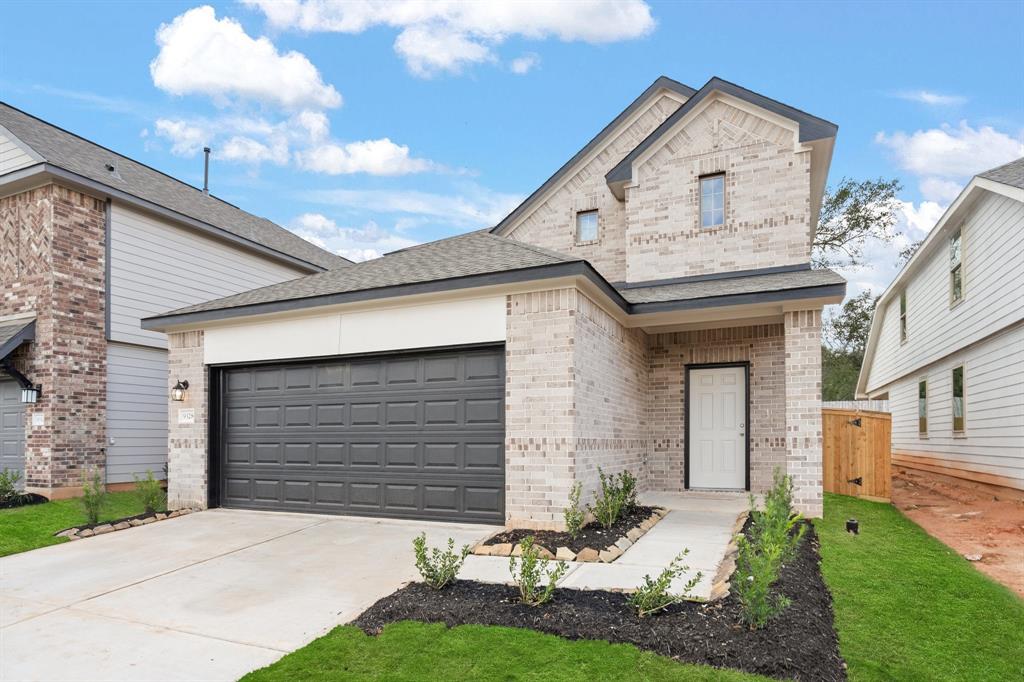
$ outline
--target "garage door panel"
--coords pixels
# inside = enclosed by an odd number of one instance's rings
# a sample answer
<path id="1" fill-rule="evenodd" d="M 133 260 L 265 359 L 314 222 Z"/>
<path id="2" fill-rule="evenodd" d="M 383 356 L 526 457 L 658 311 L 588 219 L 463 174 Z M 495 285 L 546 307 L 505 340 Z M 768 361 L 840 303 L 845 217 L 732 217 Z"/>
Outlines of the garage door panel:
<path id="1" fill-rule="evenodd" d="M 330 361 L 277 367 L 232 368 L 223 372 L 222 488 L 224 505 L 269 509 L 496 522 L 504 519 L 504 351 L 490 349 Z"/>

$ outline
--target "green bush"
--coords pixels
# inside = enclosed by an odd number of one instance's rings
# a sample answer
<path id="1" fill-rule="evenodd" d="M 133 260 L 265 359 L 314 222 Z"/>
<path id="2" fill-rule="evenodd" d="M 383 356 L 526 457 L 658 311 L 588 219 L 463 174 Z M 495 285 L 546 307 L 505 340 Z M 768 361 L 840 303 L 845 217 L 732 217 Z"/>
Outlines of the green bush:
<path id="1" fill-rule="evenodd" d="M 759 629 L 789 605 L 789 600 L 773 592 L 772 587 L 777 580 L 782 566 L 793 557 L 806 531 L 802 516 L 792 511 L 792 480 L 777 469 L 774 475 L 774 487 L 764 495 L 764 512 L 757 511 L 755 500 L 751 495 L 751 524 L 748 536 L 740 535 L 738 539 L 737 566 L 731 585 L 741 605 L 744 620 L 751 629 Z"/>
<path id="2" fill-rule="evenodd" d="M 600 490 L 591 511 L 600 524 L 605 528 L 610 528 L 618 519 L 626 502 L 624 492 L 618 478 L 614 475 L 606 476 L 599 466 L 598 470 L 600 483 Z"/>
<path id="3" fill-rule="evenodd" d="M 5 506 L 12 505 L 19 500 L 23 494 L 18 486 L 21 476 L 20 471 L 9 469 L 4 469 L 0 474 L 0 506 Z"/>
<path id="4" fill-rule="evenodd" d="M 98 470 L 93 469 L 91 474 L 87 474 L 83 472 L 83 494 L 81 498 L 81 503 L 89 525 L 98 523 L 100 514 L 106 498 L 106 487 Z"/>
<path id="5" fill-rule="evenodd" d="M 631 513 L 637 509 L 638 505 L 637 497 L 638 493 L 637 486 L 637 480 L 628 470 L 624 470 L 619 476 L 619 486 L 623 501 L 623 508 L 626 512 Z"/>
<path id="6" fill-rule="evenodd" d="M 513 579 L 520 591 L 520 599 L 523 604 L 534 606 L 538 606 L 550 601 L 558 580 L 564 575 L 568 568 L 567 564 L 561 561 L 555 562 L 540 558 L 538 549 L 534 545 L 534 536 L 529 536 L 519 543 L 521 555 L 518 559 L 519 566 L 517 570 L 517 556 L 510 557 L 509 569 Z M 555 563 L 554 569 L 549 567 L 549 563 Z M 541 581 L 547 582 L 545 586 L 541 587 Z"/>
<path id="7" fill-rule="evenodd" d="M 166 507 L 166 495 L 163 489 L 160 481 L 155 479 L 152 471 L 147 470 L 145 479 L 141 479 L 137 476 L 133 475 L 135 486 L 135 493 L 141 505 L 144 509 L 145 513 L 150 514 L 155 512 L 164 510 Z"/>
<path id="8" fill-rule="evenodd" d="M 456 553 L 453 538 L 449 538 L 445 550 L 435 547 L 428 551 L 425 532 L 413 540 L 416 567 L 426 584 L 433 588 L 438 590 L 442 589 L 455 579 L 465 560 L 471 551 L 469 545 L 465 545 Z"/>
<path id="9" fill-rule="evenodd" d="M 585 514 L 580 505 L 580 499 L 582 487 L 581 483 L 576 482 L 570 492 L 569 499 L 569 506 L 564 509 L 564 517 L 567 531 L 574 540 L 578 536 L 583 527 L 585 519 Z"/>
<path id="10" fill-rule="evenodd" d="M 660 574 L 656 579 L 652 579 L 649 574 L 644 576 L 644 584 L 637 589 L 629 598 L 629 602 L 641 618 L 658 612 L 686 598 L 702 577 L 702 573 L 698 572 L 686 583 L 681 594 L 675 595 L 669 592 L 672 582 L 679 576 L 688 571 L 690 567 L 680 565 L 682 561 L 688 554 L 689 550 L 684 548 Z"/>

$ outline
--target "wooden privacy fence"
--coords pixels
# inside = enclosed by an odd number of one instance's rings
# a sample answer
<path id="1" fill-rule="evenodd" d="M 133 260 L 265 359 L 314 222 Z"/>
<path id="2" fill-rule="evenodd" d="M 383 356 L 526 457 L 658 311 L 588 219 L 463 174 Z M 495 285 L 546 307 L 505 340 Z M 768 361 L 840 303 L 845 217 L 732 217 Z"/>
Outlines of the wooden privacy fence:
<path id="1" fill-rule="evenodd" d="M 825 491 L 880 501 L 889 501 L 891 494 L 891 415 L 887 413 L 840 409 L 823 409 L 823 471 Z"/>

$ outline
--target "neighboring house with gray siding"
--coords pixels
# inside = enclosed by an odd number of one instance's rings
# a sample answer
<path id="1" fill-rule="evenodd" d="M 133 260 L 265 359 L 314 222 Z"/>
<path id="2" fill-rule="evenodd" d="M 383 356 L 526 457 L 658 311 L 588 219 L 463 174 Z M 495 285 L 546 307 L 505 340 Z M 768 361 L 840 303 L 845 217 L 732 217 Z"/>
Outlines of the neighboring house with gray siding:
<path id="1" fill-rule="evenodd" d="M 141 328 L 140 319 L 166 310 L 349 265 L 348 261 L 320 249 L 268 220 L 254 216 L 184 183 L 9 106 L 0 103 L 0 366 L 0 467 L 23 469 L 27 488 L 53 497 L 77 493 L 83 469 L 100 469 L 109 485 L 126 484 L 149 469 L 162 478 L 167 458 L 167 396 L 171 386 L 166 335 Z M 22 402 L 22 387 L 42 387 L 36 403 Z"/>
<path id="2" fill-rule="evenodd" d="M 878 300 L 857 388 L 858 397 L 889 400 L 892 417 L 892 448 L 894 464 L 1024 491 L 1024 158 L 975 176 L 933 228 L 922 245 Z"/>

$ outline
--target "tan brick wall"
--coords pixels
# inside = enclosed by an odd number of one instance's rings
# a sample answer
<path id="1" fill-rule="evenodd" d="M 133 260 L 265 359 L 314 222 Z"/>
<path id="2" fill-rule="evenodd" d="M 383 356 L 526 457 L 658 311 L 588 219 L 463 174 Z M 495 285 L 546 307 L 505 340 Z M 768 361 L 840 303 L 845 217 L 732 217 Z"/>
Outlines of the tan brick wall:
<path id="1" fill-rule="evenodd" d="M 171 509 L 190 507 L 206 508 L 208 500 L 208 370 L 204 364 L 204 334 L 201 330 L 168 334 L 169 370 L 168 385 L 172 386 L 179 380 L 189 381 L 189 386 L 185 400 L 181 402 L 168 401 L 169 440 L 168 445 L 168 504 Z M 179 414 L 182 409 L 194 410 L 194 424 L 179 424 Z"/>
<path id="2" fill-rule="evenodd" d="M 626 280 L 625 206 L 609 190 L 604 176 L 613 167 L 663 121 L 680 106 L 679 100 L 663 95 L 654 101 L 643 114 L 621 133 L 606 142 L 605 146 L 591 161 L 580 168 L 550 198 L 536 206 L 526 218 L 507 235 L 511 238 L 587 259 L 606 279 L 613 282 Z M 575 238 L 575 217 L 576 211 L 599 209 L 599 240 L 595 243 L 577 245 Z"/>
<path id="3" fill-rule="evenodd" d="M 651 444 L 648 471 L 649 487 L 654 490 L 679 491 L 684 490 L 685 392 L 685 365 L 690 364 L 731 363 L 749 362 L 751 490 L 759 493 L 771 484 L 773 468 L 786 466 L 785 436 L 786 420 L 785 415 L 784 338 L 782 324 L 752 326 L 669 333 L 651 335 L 649 344 L 650 370 L 648 408 Z"/>
<path id="4" fill-rule="evenodd" d="M 794 153 L 795 134 L 791 131 L 720 101 L 709 104 L 647 161 L 637 168 L 633 186 L 626 191 L 626 281 L 634 282 L 805 263 L 810 259 L 810 152 Z M 725 224 L 719 228 L 701 228 L 699 176 L 725 172 Z"/>
<path id="5" fill-rule="evenodd" d="M 0 317 L 31 312 L 36 316 L 36 340 L 15 356 L 15 367 L 43 389 L 40 401 L 26 410 L 26 487 L 48 494 L 63 488 L 79 488 L 84 469 L 102 469 L 105 463 L 106 357 L 105 320 L 105 203 L 99 199 L 53 184 L 0 199 Z M 43 426 L 32 426 L 33 414 L 43 417 Z"/>
<path id="6" fill-rule="evenodd" d="M 795 491 L 794 496 L 795 506 L 806 515 L 816 517 L 822 516 L 823 492 L 821 394 L 821 309 L 786 312 L 784 321 L 785 341 L 785 366 L 786 428 L 788 473 L 793 477 Z"/>

